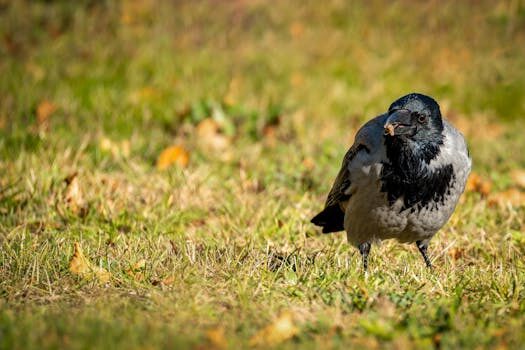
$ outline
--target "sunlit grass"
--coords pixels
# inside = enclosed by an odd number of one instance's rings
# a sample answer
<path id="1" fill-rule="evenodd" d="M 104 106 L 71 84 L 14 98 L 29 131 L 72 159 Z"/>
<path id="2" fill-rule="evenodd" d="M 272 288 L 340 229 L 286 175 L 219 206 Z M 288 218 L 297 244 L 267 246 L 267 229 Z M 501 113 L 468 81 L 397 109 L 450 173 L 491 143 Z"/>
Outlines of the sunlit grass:
<path id="1" fill-rule="evenodd" d="M 171 6 L 148 1 L 124 2 L 114 4 L 16 1 L 3 6 L 0 13 L 0 326 L 0 348 L 81 348 L 208 347 L 214 345 L 206 331 L 221 328 L 230 348 L 248 347 L 250 339 L 286 309 L 291 312 L 299 332 L 280 347 L 432 348 L 523 347 L 525 330 L 524 203 L 496 206 L 489 198 L 514 185 L 509 172 L 525 167 L 522 115 L 525 111 L 524 7 L 520 2 L 445 3 L 417 4 L 407 1 L 392 4 L 335 2 L 295 4 L 282 2 L 181 3 Z M 392 100 L 412 90 L 430 94 L 441 103 L 444 114 L 467 135 L 476 173 L 493 184 L 489 194 L 467 192 L 453 217 L 429 247 L 436 271 L 428 271 L 415 247 L 388 241 L 372 248 L 369 275 L 363 276 L 357 251 L 346 244 L 344 234 L 320 235 L 308 220 L 319 210 L 355 132 L 364 121 L 385 110 Z M 75 242 L 80 243 L 89 262 L 112 273 L 109 283 L 77 277 L 68 270 Z M 182 145 L 190 154 L 189 166 L 161 171 L 154 166 L 161 151 L 171 145 Z M 72 210 L 66 201 L 67 178 L 76 171 L 85 206 L 81 211 Z M 209 141 L 217 135 L 200 130 L 198 124 L 210 116 L 218 126 L 221 143 Z M 57 109 L 39 122 L 38 106 L 47 100 Z"/>

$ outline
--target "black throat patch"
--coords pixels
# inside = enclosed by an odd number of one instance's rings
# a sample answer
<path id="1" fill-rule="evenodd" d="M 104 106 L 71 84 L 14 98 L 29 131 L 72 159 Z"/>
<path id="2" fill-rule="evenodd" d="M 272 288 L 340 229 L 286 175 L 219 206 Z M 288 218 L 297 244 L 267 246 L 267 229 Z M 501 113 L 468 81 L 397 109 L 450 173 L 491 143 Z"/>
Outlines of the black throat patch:
<path id="1" fill-rule="evenodd" d="M 433 143 L 429 143 L 421 145 L 410 144 L 397 138 L 386 137 L 385 140 L 386 151 L 389 162 L 383 162 L 383 167 L 381 173 L 381 178 L 382 184 L 381 191 L 386 193 L 389 203 L 392 204 L 403 196 L 403 206 L 402 210 L 409 209 L 415 209 L 418 207 L 426 207 L 430 204 L 434 207 L 439 203 L 444 201 L 446 193 L 450 191 L 450 187 L 454 177 L 453 167 L 452 164 L 447 164 L 431 169 L 428 166 L 431 160 L 436 158 L 440 152 L 440 147 L 443 143 L 442 139 Z"/>

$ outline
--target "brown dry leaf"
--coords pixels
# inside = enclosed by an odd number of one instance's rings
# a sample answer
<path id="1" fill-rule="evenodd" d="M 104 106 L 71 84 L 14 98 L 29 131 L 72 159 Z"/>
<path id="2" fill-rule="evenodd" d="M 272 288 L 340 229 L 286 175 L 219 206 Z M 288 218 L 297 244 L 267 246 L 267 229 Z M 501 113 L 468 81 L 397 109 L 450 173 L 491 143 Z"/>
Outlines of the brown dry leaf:
<path id="1" fill-rule="evenodd" d="M 137 281 L 141 281 L 144 279 L 144 275 L 143 270 L 144 269 L 146 265 L 146 259 L 142 259 L 138 261 L 125 271 L 128 275 L 132 277 Z"/>
<path id="2" fill-rule="evenodd" d="M 189 153 L 184 147 L 180 146 L 170 146 L 162 151 L 158 158 L 156 163 L 157 169 L 162 170 L 166 169 L 172 165 L 175 164 L 181 167 L 187 167 L 189 160 Z"/>
<path id="3" fill-rule="evenodd" d="M 109 281 L 111 277 L 111 275 L 108 271 L 101 267 L 95 266 L 84 256 L 82 249 L 79 243 L 75 242 L 74 245 L 74 253 L 70 261 L 69 268 L 70 272 L 83 278 L 90 279 L 97 278 L 100 282 L 105 283 Z"/>
<path id="4" fill-rule="evenodd" d="M 250 346 L 274 346 L 291 338 L 298 334 L 299 330 L 295 325 L 292 313 L 288 311 L 285 311 L 269 325 L 258 332 L 250 339 Z"/>
<path id="5" fill-rule="evenodd" d="M 471 192 L 477 192 L 484 196 L 488 196 L 490 193 L 492 189 L 492 184 L 490 180 L 484 179 L 478 174 L 474 172 L 472 172 L 469 177 L 467 181 L 466 187 L 466 191 Z"/>
<path id="6" fill-rule="evenodd" d="M 37 107 L 36 115 L 37 117 L 37 123 L 38 127 L 44 128 L 48 126 L 49 124 L 49 119 L 51 115 L 55 112 L 57 108 L 56 105 L 51 102 L 47 100 L 42 100 Z"/>
<path id="7" fill-rule="evenodd" d="M 90 272 L 90 264 L 88 260 L 86 259 L 80 246 L 78 243 L 74 243 L 74 253 L 72 258 L 70 262 L 69 268 L 72 273 L 78 275 L 82 275 L 87 273 Z"/>
<path id="8" fill-rule="evenodd" d="M 175 281 L 175 276 L 171 275 L 166 277 L 160 282 L 164 285 L 167 286 L 168 286 L 172 285 Z"/>
<path id="9" fill-rule="evenodd" d="M 211 118 L 206 118 L 199 123 L 196 128 L 198 139 L 200 143 L 207 147 L 218 150 L 222 150 L 226 148 L 230 145 L 230 139 L 226 136 L 221 133 L 219 124 L 215 120 Z"/>
<path id="10" fill-rule="evenodd" d="M 525 189 L 525 169 L 515 169 L 517 170 L 513 170 L 510 175 L 514 183 L 518 186 Z"/>
<path id="11" fill-rule="evenodd" d="M 308 170 L 313 170 L 315 167 L 315 163 L 313 159 L 309 157 L 308 157 L 304 159 L 302 163 L 304 167 Z"/>
<path id="12" fill-rule="evenodd" d="M 67 185 L 64 195 L 64 200 L 68 209 L 75 214 L 82 216 L 86 214 L 87 208 L 78 178 L 78 173 L 76 172 L 67 177 L 65 180 Z"/>
<path id="13" fill-rule="evenodd" d="M 224 328 L 219 326 L 220 327 L 213 328 L 207 331 L 206 333 L 206 337 L 212 349 L 223 349 L 227 348 L 227 341 L 225 337 L 225 332 Z"/>
<path id="14" fill-rule="evenodd" d="M 278 130 L 276 125 L 270 124 L 264 126 L 262 132 L 264 136 L 264 139 L 265 143 L 271 146 L 275 146 L 277 143 L 277 136 Z"/>
<path id="15" fill-rule="evenodd" d="M 465 250 L 461 248 L 452 248 L 448 251 L 448 255 L 452 258 L 452 260 L 456 261 L 462 258 L 465 254 Z"/>
<path id="16" fill-rule="evenodd" d="M 503 192 L 495 193 L 491 194 L 488 198 L 488 202 L 489 206 L 506 206 L 508 205 L 516 207 L 521 206 L 525 206 L 525 193 L 520 191 L 515 188 L 511 188 Z"/>
<path id="17" fill-rule="evenodd" d="M 303 36 L 305 30 L 304 25 L 300 22 L 294 22 L 290 25 L 289 29 L 290 35 L 295 39 L 297 39 Z"/>

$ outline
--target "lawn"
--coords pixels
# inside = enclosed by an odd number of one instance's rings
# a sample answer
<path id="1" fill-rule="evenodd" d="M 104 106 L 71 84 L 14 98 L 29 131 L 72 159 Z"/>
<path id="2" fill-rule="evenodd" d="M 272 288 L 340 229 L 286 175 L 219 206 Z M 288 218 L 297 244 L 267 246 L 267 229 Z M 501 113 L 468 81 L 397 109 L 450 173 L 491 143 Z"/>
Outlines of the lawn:
<path id="1" fill-rule="evenodd" d="M 145 1 L 15 1 L 0 1 L 0 349 L 173 348 L 212 349 L 235 348 L 470 348 L 525 349 L 525 155 L 525 8 L 522 1 L 415 2 L 357 1 Z M 372 248 L 368 275 L 363 274 L 357 249 L 348 245 L 344 233 L 322 235 L 308 220 L 320 210 L 345 153 L 361 123 L 385 111 L 393 100 L 413 90 L 434 96 L 441 105 L 444 115 L 466 134 L 474 164 L 473 177 L 452 219 L 432 240 L 429 250 L 435 269 L 427 270 L 416 247 L 387 241 Z"/>

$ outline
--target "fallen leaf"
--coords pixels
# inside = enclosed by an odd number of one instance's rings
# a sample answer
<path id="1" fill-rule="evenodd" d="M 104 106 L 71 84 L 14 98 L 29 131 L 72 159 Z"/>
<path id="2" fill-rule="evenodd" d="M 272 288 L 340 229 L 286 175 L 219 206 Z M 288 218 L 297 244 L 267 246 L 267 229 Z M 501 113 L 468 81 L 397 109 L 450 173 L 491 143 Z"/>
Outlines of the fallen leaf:
<path id="1" fill-rule="evenodd" d="M 160 282 L 164 285 L 167 286 L 168 286 L 172 285 L 175 281 L 175 276 L 171 275 L 166 277 Z"/>
<path id="2" fill-rule="evenodd" d="M 143 271 L 146 265 L 146 259 L 142 259 L 138 261 L 125 271 L 128 275 L 132 277 L 137 281 L 141 281 L 143 280 L 145 276 Z"/>
<path id="3" fill-rule="evenodd" d="M 229 83 L 227 92 L 223 98 L 223 102 L 227 105 L 228 105 L 232 106 L 236 104 L 238 100 L 238 96 L 241 89 L 241 80 L 239 77 L 235 77 L 231 79 Z"/>
<path id="4" fill-rule="evenodd" d="M 75 242 L 74 245 L 74 253 L 70 261 L 69 268 L 70 272 L 76 275 L 86 279 L 90 280 L 94 278 L 98 279 L 100 282 L 105 283 L 109 281 L 111 277 L 111 275 L 108 271 L 103 268 L 94 265 L 85 257 L 81 247 L 79 243 Z"/>
<path id="5" fill-rule="evenodd" d="M 301 37 L 304 33 L 304 31 L 305 29 L 303 24 L 299 22 L 293 22 L 289 28 L 290 35 L 295 39 L 297 39 Z"/>
<path id="6" fill-rule="evenodd" d="M 520 187 L 525 189 L 525 169 L 516 169 L 511 172 L 511 178 L 516 185 Z"/>
<path id="7" fill-rule="evenodd" d="M 309 170 L 313 170 L 315 167 L 315 163 L 313 159 L 309 157 L 308 157 L 304 159 L 303 159 L 302 163 L 305 168 L 305 169 Z"/>
<path id="8" fill-rule="evenodd" d="M 299 330 L 294 323 L 293 315 L 289 311 L 285 311 L 270 324 L 251 337 L 250 342 L 250 346 L 274 346 L 291 338 L 298 334 Z"/>
<path id="9" fill-rule="evenodd" d="M 180 146 L 170 146 L 162 151 L 158 158 L 156 163 L 157 169 L 162 170 L 166 169 L 172 165 L 175 164 L 181 167 L 187 167 L 189 160 L 189 153 L 184 147 Z"/>
<path id="10" fill-rule="evenodd" d="M 511 188 L 505 191 L 491 194 L 488 198 L 488 206 L 507 206 L 509 205 L 514 207 L 525 206 L 525 193 L 520 191 L 515 188 Z"/>
<path id="11" fill-rule="evenodd" d="M 463 257 L 465 252 L 464 249 L 460 248 L 452 248 L 448 251 L 448 254 L 455 262 Z"/>
<path id="12" fill-rule="evenodd" d="M 206 118 L 199 123 L 196 128 L 198 139 L 201 144 L 207 147 L 218 150 L 223 150 L 229 146 L 231 142 L 229 138 L 225 135 L 221 133 L 220 126 L 214 119 L 210 118 Z"/>
<path id="13" fill-rule="evenodd" d="M 146 260 L 144 259 L 142 259 L 138 261 L 129 268 L 128 271 L 131 271 L 136 272 L 141 270 L 145 268 L 146 264 Z"/>
<path id="14" fill-rule="evenodd" d="M 80 184 L 78 178 L 78 173 L 76 172 L 67 177 L 65 180 L 67 186 L 64 195 L 64 200 L 68 209 L 75 214 L 80 216 L 84 216 L 87 212 L 87 207 Z"/>
<path id="15" fill-rule="evenodd" d="M 38 127 L 43 128 L 44 128 L 48 127 L 49 123 L 49 119 L 51 115 L 55 112 L 57 108 L 56 105 L 51 102 L 47 100 L 42 100 L 37 107 L 36 113 L 37 119 L 37 123 Z"/>
<path id="16" fill-rule="evenodd" d="M 492 189 L 492 184 L 490 180 L 483 179 L 480 175 L 474 172 L 472 172 L 467 181 L 466 187 L 466 191 L 471 192 L 477 192 L 484 196 L 488 196 L 490 193 Z"/>
<path id="17" fill-rule="evenodd" d="M 74 243 L 74 253 L 72 259 L 71 259 L 69 268 L 71 272 L 78 275 L 82 275 L 89 272 L 90 270 L 90 264 L 88 260 L 86 259 L 80 246 L 78 243 Z"/>
<path id="18" fill-rule="evenodd" d="M 223 349 L 227 348 L 227 341 L 225 337 L 225 331 L 223 327 L 218 327 L 210 329 L 206 333 L 206 337 L 212 349 Z"/>
<path id="19" fill-rule="evenodd" d="M 264 126 L 262 132 L 264 136 L 266 139 L 270 139 L 273 141 L 275 141 L 277 137 L 277 125 L 273 125 L 269 124 Z"/>

